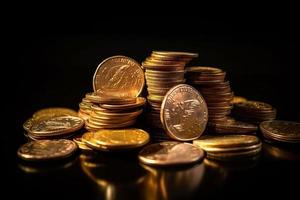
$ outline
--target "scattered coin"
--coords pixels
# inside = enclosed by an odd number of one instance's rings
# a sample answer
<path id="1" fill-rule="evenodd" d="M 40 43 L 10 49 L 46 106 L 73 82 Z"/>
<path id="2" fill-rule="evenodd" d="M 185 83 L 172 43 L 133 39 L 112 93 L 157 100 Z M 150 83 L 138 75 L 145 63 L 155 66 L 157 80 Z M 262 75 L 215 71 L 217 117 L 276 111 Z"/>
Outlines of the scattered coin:
<path id="1" fill-rule="evenodd" d="M 77 149 L 77 145 L 72 141 L 63 139 L 58 139 L 60 140 L 44 140 L 32 141 L 23 145 L 19 148 L 17 153 L 20 158 L 24 160 L 33 161 L 44 161 L 48 160 L 59 159 L 71 156 Z"/>
<path id="2" fill-rule="evenodd" d="M 196 162 L 204 158 L 204 151 L 198 148 L 193 145 L 188 143 L 172 142 L 160 142 L 162 143 L 157 143 L 146 146 L 139 154 L 139 160 L 143 163 L 149 165 L 167 166 L 168 165 L 177 165 L 188 164 Z"/>

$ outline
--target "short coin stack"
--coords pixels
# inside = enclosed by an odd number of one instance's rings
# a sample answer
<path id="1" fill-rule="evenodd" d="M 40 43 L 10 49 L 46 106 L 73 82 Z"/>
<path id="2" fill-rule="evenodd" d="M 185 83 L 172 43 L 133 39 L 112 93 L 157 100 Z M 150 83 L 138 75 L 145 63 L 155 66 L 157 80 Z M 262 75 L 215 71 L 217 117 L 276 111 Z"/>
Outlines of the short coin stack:
<path id="1" fill-rule="evenodd" d="M 267 121 L 274 120 L 276 117 L 276 109 L 274 108 L 270 105 L 266 103 L 257 101 L 248 101 L 240 103 L 234 105 L 233 113 L 236 118 L 242 121 L 250 122 L 251 123 L 258 124 L 263 121 Z"/>
<path id="2" fill-rule="evenodd" d="M 198 57 L 197 53 L 180 52 L 153 51 L 150 57 L 146 58 L 142 65 L 145 71 L 146 82 L 148 94 L 147 99 L 150 106 L 150 110 L 147 114 L 147 119 L 153 127 L 158 128 L 162 128 L 162 125 L 160 121 L 160 111 L 162 102 L 164 97 L 168 90 L 174 86 L 185 82 L 184 76 L 185 70 L 185 66 L 188 62 L 194 58 Z"/>
<path id="3" fill-rule="evenodd" d="M 101 129 L 109 129 L 122 128 L 127 127 L 133 125 L 136 121 L 137 117 L 142 113 L 143 109 L 142 108 L 146 101 L 144 97 L 128 98 L 119 98 L 105 97 L 101 96 L 96 93 L 88 93 L 85 98 L 89 103 L 85 103 L 85 107 L 84 109 L 89 111 L 83 111 L 86 113 L 85 124 L 86 129 L 90 131 L 95 131 Z M 83 106 L 82 107 L 83 102 L 78 106 L 80 107 L 79 114 L 82 112 Z"/>
<path id="4" fill-rule="evenodd" d="M 193 141 L 193 144 L 205 150 L 208 158 L 212 159 L 221 160 L 231 160 L 239 158 L 245 158 L 254 157 L 259 154 L 262 148 L 262 144 L 259 138 L 255 136 L 247 135 L 228 135 L 224 136 L 209 136 Z"/>
<path id="5" fill-rule="evenodd" d="M 260 123 L 260 129 L 266 140 L 285 143 L 300 143 L 300 123 L 296 122 L 285 121 L 279 120 L 275 120 L 273 121 L 267 121 Z"/>
<path id="6" fill-rule="evenodd" d="M 39 111 L 33 114 L 33 117 L 29 119 L 23 124 L 23 128 L 27 131 L 26 136 L 33 140 L 49 139 L 66 138 L 73 136 L 76 131 L 80 129 L 84 125 L 84 121 L 79 117 L 77 117 L 77 113 L 71 109 L 65 108 L 48 108 Z"/>
<path id="7" fill-rule="evenodd" d="M 198 66 L 194 66 L 196 67 L 191 67 L 187 68 L 186 76 L 187 82 L 196 88 L 201 93 L 205 100 L 207 105 L 208 111 L 208 120 L 209 124 L 213 124 L 222 122 L 226 121 L 227 117 L 226 116 L 230 114 L 232 107 L 231 102 L 233 98 L 233 93 L 230 86 L 229 81 L 225 81 L 226 72 L 218 68 L 210 67 Z"/>

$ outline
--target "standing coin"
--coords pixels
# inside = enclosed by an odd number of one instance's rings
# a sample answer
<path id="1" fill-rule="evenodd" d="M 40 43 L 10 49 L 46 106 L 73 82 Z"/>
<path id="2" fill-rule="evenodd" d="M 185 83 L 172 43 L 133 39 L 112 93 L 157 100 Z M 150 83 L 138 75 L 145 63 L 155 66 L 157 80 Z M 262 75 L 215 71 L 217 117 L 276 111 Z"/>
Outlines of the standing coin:
<path id="1" fill-rule="evenodd" d="M 184 84 L 180 84 L 170 89 L 165 96 L 163 102 L 161 106 L 161 111 L 160 115 L 161 121 L 167 133 L 171 138 L 182 141 L 187 141 L 191 140 L 196 139 L 201 136 L 206 127 L 207 122 L 208 118 L 208 112 L 206 104 L 203 98 L 199 92 L 191 86 Z"/>
<path id="2" fill-rule="evenodd" d="M 170 165 L 179 165 L 192 163 L 196 162 L 200 160 L 204 157 L 204 151 L 198 148 L 193 145 L 188 143 L 172 142 L 163 142 L 159 143 L 155 143 L 145 147 L 139 154 L 139 159 L 142 163 L 152 165 L 159 165 L 163 166 Z"/>
<path id="3" fill-rule="evenodd" d="M 19 148 L 17 153 L 20 158 L 25 160 L 34 161 L 41 161 L 57 159 L 68 157 L 72 155 L 77 149 L 77 145 L 72 141 L 64 139 L 60 139 L 58 140 L 44 140 L 32 141 L 23 145 Z"/>
<path id="4" fill-rule="evenodd" d="M 124 97 L 137 97 L 141 92 L 143 88 L 144 84 L 144 73 L 139 63 L 132 59 L 128 57 L 124 56 L 114 56 L 108 58 L 101 62 L 97 68 L 93 78 L 93 85 L 94 91 L 99 94 L 103 94 L 107 96 Z"/>

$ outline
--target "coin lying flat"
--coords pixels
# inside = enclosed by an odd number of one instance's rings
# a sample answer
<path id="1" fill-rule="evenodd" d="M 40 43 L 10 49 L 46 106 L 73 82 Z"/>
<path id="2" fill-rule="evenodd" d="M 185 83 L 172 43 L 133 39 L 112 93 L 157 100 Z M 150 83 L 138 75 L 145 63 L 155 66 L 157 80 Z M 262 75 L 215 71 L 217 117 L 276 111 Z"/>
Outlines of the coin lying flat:
<path id="1" fill-rule="evenodd" d="M 49 119 L 40 121 L 41 122 L 33 123 L 33 124 L 30 128 L 30 134 L 43 137 L 66 134 L 67 133 L 73 132 L 80 129 L 84 124 L 84 122 L 81 118 L 73 116 L 61 116 L 57 117 L 53 117 Z"/>
<path id="2" fill-rule="evenodd" d="M 300 143 L 300 123 L 296 122 L 287 121 L 279 120 L 274 120 L 272 121 L 266 121 L 261 123 L 260 125 L 260 129 L 263 134 L 265 138 L 270 139 L 281 142 L 294 143 Z"/>
<path id="3" fill-rule="evenodd" d="M 210 132 L 217 133 L 224 133 L 235 134 L 239 134 L 254 133 L 259 128 L 255 125 L 251 124 L 245 122 L 237 121 L 233 119 L 230 119 L 221 123 L 217 123 L 209 124 Z"/>
<path id="4" fill-rule="evenodd" d="M 157 165 L 161 166 L 172 165 L 177 165 L 188 164 L 196 162 L 200 160 L 204 157 L 204 151 L 198 148 L 193 145 L 188 143 L 172 142 L 160 142 L 162 143 L 157 143 L 146 146 L 139 154 L 139 159 L 142 163 L 150 165 Z"/>
<path id="5" fill-rule="evenodd" d="M 77 149 L 77 145 L 72 141 L 64 139 L 60 139 L 58 140 L 44 140 L 32 141 L 23 145 L 19 148 L 17 153 L 20 158 L 25 160 L 34 161 L 44 161 L 48 160 L 59 159 L 71 156 Z"/>
<path id="6" fill-rule="evenodd" d="M 203 98 L 199 92 L 191 86 L 184 84 L 180 84 L 170 89 L 165 96 L 163 102 L 161 106 L 161 110 L 160 117 L 165 130 L 170 137 L 177 140 L 184 141 L 192 140 L 198 138 L 204 131 L 207 123 L 208 115 L 207 107 L 205 102 Z"/>
<path id="7" fill-rule="evenodd" d="M 125 56 L 114 56 L 106 59 L 98 65 L 93 78 L 93 87 L 94 91 L 101 94 L 105 94 L 107 96 L 130 97 L 137 97 L 141 92 L 143 88 L 144 84 L 144 73 L 139 63 L 133 59 Z"/>
<path id="8" fill-rule="evenodd" d="M 105 129 L 101 130 L 91 133 L 85 133 L 82 138 L 84 142 L 86 142 L 89 147 L 99 150 L 117 150 L 126 149 L 137 148 L 144 145 L 149 142 L 150 137 L 148 133 L 143 130 L 139 129 L 132 128 L 130 129 L 119 129 L 111 130 Z"/>
<path id="9" fill-rule="evenodd" d="M 257 156 L 260 152 L 262 148 L 262 144 L 260 140 L 256 136 L 248 135 L 226 135 L 224 136 L 207 136 L 197 140 L 194 140 L 193 143 L 195 145 L 206 151 L 208 158 L 217 160 L 221 160 L 225 161 L 232 160 L 239 158 L 247 158 Z"/>

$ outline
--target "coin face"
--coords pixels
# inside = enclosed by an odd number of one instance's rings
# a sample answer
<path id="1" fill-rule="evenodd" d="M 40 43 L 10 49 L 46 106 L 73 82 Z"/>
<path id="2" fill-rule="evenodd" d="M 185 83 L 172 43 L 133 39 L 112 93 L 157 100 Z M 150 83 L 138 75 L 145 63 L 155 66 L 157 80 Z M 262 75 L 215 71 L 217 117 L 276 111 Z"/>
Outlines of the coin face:
<path id="1" fill-rule="evenodd" d="M 78 117 L 72 116 L 62 116 L 58 117 L 53 117 L 49 119 L 34 123 L 31 127 L 30 130 L 31 133 L 39 135 L 52 135 L 56 134 L 73 132 L 80 129 L 84 124 L 84 120 Z"/>
<path id="2" fill-rule="evenodd" d="M 101 63 L 99 65 L 94 75 L 93 80 L 93 85 L 94 91 L 100 94 L 105 94 L 106 96 L 123 97 L 137 97 L 141 92 L 143 88 L 144 84 L 144 73 L 139 63 L 132 59 L 128 57 L 124 56 L 114 56 L 106 59 Z"/>
<path id="3" fill-rule="evenodd" d="M 193 145 L 188 143 L 172 142 L 163 142 L 159 143 L 155 143 L 145 147 L 139 154 L 139 159 L 142 163 L 152 165 L 163 165 L 161 166 L 170 165 L 174 165 L 187 164 L 199 161 L 200 160 L 204 157 L 204 151 L 198 148 Z"/>
<path id="4" fill-rule="evenodd" d="M 274 121 L 267 121 L 263 122 L 260 124 L 260 128 L 265 130 L 276 136 L 283 137 L 294 138 L 298 138 L 296 139 L 300 140 L 300 123 L 296 122 L 288 121 L 276 120 L 272 120 Z"/>
<path id="5" fill-rule="evenodd" d="M 39 140 L 30 142 L 23 145 L 19 148 L 17 153 L 20 158 L 25 160 L 36 161 L 50 160 L 54 159 L 58 159 L 70 156 L 77 150 L 77 145 L 72 141 L 64 139 L 60 139 L 58 140 Z"/>
<path id="6" fill-rule="evenodd" d="M 202 134 L 205 129 L 207 123 L 208 115 L 207 107 L 205 102 L 203 98 L 197 90 L 190 86 L 185 84 L 180 84 L 170 89 L 165 96 L 161 107 L 161 111 L 160 115 L 161 121 L 168 135 L 172 138 L 183 141 L 187 141 L 192 140 L 198 138 Z"/>

